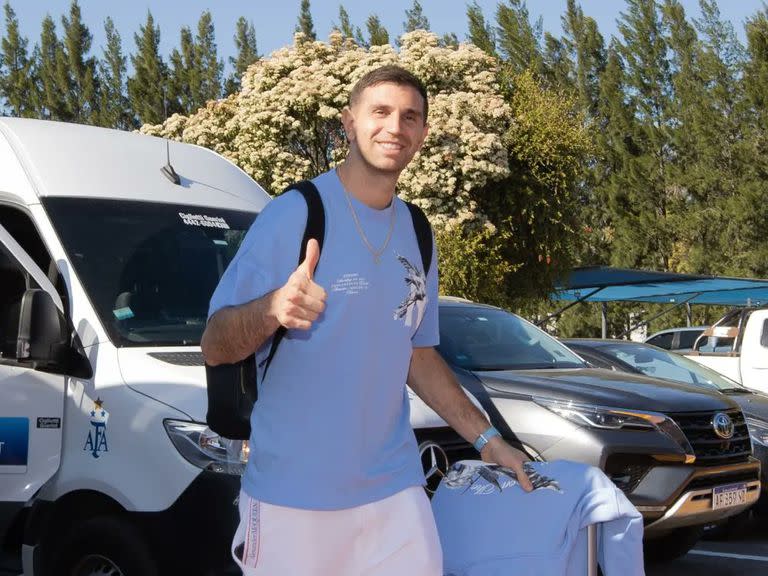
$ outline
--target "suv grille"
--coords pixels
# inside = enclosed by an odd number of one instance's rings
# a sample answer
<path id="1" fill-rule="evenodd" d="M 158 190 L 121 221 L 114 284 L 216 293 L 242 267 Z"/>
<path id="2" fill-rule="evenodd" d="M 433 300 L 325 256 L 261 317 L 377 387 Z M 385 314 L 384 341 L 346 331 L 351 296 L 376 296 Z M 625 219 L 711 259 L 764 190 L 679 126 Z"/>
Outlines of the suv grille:
<path id="1" fill-rule="evenodd" d="M 730 417 L 734 425 L 734 433 L 731 439 L 724 440 L 715 434 L 712 421 L 717 411 L 681 413 L 674 413 L 668 414 L 679 426 L 687 438 L 693 449 L 698 464 L 707 466 L 746 461 L 752 450 L 749 432 L 742 412 L 737 409 L 723 411 Z"/>
<path id="2" fill-rule="evenodd" d="M 447 472 L 447 467 L 460 460 L 475 459 L 479 459 L 479 454 L 474 450 L 473 446 L 466 441 L 450 427 L 437 427 L 433 428 L 419 428 L 414 430 L 417 442 L 420 446 L 423 442 L 430 441 L 437 443 L 443 450 L 447 456 L 448 462 L 445 470 L 440 470 L 443 473 Z M 432 474 L 427 480 L 427 490 L 430 494 L 435 491 L 443 475 L 439 474 Z M 422 457 L 422 464 L 426 475 L 432 465 L 428 454 Z"/>

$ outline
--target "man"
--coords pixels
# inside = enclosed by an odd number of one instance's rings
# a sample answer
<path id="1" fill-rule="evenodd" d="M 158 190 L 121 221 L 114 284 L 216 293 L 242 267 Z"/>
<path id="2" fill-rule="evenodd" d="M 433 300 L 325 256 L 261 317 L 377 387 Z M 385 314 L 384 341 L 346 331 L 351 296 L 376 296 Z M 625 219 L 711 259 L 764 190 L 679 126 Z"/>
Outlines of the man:
<path id="1" fill-rule="evenodd" d="M 467 398 L 434 348 L 438 343 L 436 255 L 426 278 L 409 210 L 396 195 L 397 178 L 426 140 L 427 92 L 417 78 L 397 66 L 386 66 L 368 73 L 354 87 L 341 119 L 349 142 L 349 154 L 341 165 L 315 179 L 326 213 L 326 236 L 321 260 L 316 240 L 309 240 L 305 260 L 295 268 L 308 212 L 302 196 L 292 190 L 271 202 L 256 220 L 212 298 L 209 321 L 201 345 L 208 364 L 234 363 L 257 351 L 259 362 L 267 356 L 269 338 L 281 324 L 289 330 L 262 383 L 251 419 L 251 454 L 243 479 L 240 505 L 241 523 L 232 548 L 246 575 L 347 576 L 441 576 L 441 551 L 428 501 L 421 487 L 424 477 L 409 420 L 407 384 L 481 453 L 482 459 L 514 468 L 524 489 L 531 489 L 522 467 L 526 457 L 501 439 L 482 414 Z"/>

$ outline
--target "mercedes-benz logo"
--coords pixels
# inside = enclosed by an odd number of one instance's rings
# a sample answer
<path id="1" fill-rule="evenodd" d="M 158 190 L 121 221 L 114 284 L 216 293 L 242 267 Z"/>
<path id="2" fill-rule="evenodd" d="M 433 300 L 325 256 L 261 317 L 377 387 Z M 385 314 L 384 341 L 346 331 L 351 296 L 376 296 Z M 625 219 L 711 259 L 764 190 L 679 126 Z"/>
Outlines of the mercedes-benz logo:
<path id="1" fill-rule="evenodd" d="M 714 415 L 712 422 L 712 424 L 715 434 L 722 439 L 729 439 L 733 437 L 734 431 L 734 425 L 732 420 L 726 413 L 719 412 Z"/>
<path id="2" fill-rule="evenodd" d="M 419 446 L 419 453 L 425 475 L 426 485 L 426 489 L 431 495 L 435 492 L 441 480 L 447 473 L 449 466 L 449 461 L 446 453 L 440 445 L 433 441 L 428 440 L 423 442 Z"/>

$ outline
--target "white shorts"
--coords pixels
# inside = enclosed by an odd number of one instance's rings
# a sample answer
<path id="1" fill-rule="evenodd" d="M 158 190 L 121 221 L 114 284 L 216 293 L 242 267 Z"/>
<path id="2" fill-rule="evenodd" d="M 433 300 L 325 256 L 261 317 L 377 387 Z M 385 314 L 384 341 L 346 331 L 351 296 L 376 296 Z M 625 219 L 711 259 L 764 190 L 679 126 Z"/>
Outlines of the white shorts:
<path id="1" fill-rule="evenodd" d="M 239 509 L 241 519 L 232 544 L 233 557 L 246 576 L 442 576 L 442 552 L 429 501 L 421 487 L 411 487 L 383 500 L 353 508 L 333 511 L 315 511 L 278 506 L 254 500 L 241 491 Z"/>

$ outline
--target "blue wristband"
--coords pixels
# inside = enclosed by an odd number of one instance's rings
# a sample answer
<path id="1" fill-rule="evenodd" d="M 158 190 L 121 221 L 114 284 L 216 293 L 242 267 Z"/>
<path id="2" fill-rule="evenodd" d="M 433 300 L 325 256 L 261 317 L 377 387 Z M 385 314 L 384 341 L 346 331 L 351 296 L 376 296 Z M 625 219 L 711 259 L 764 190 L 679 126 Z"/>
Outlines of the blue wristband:
<path id="1" fill-rule="evenodd" d="M 476 440 L 473 445 L 476 450 L 480 452 L 490 439 L 496 436 L 500 436 L 500 432 L 492 426 L 487 429 L 487 430 L 480 434 Z"/>

